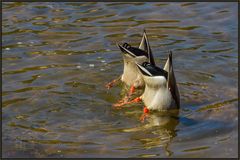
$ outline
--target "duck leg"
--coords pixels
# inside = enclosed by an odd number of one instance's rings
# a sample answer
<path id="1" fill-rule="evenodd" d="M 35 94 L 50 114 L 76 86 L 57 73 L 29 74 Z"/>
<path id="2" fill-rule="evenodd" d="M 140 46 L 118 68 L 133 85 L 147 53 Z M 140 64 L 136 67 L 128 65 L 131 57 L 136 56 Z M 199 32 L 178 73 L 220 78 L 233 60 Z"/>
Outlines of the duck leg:
<path id="1" fill-rule="evenodd" d="M 142 122 L 144 122 L 147 117 L 149 116 L 149 112 L 150 112 L 148 108 L 145 106 L 143 110 L 143 114 L 141 115 L 140 120 Z"/>
<path id="2" fill-rule="evenodd" d="M 124 105 L 125 103 L 128 104 L 132 102 L 129 102 L 129 100 L 130 99 L 132 94 L 134 93 L 135 89 L 134 85 L 133 84 L 130 88 L 130 89 L 127 95 L 117 102 L 118 103 L 114 105 Z"/>
<path id="3" fill-rule="evenodd" d="M 125 100 L 127 101 L 121 100 L 117 103 L 113 105 L 115 107 L 119 109 L 125 105 L 128 104 L 141 102 L 139 101 L 143 100 L 139 97 L 138 97 L 130 101 Z"/>
<path id="4" fill-rule="evenodd" d="M 121 77 L 121 76 L 113 80 L 105 85 L 106 88 L 109 89 L 115 85 L 116 83 L 120 81 Z"/>
<path id="5" fill-rule="evenodd" d="M 134 93 L 135 89 L 134 85 L 132 85 L 128 94 L 130 96 Z"/>

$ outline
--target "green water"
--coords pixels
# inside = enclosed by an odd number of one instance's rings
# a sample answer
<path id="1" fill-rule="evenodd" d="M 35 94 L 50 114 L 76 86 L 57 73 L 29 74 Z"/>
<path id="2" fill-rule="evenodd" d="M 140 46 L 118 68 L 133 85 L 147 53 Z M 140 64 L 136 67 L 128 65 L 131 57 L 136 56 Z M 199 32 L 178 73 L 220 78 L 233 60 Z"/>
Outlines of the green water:
<path id="1" fill-rule="evenodd" d="M 3 157 L 237 157 L 237 151 L 238 133 L 237 129 L 238 119 L 237 60 L 238 36 L 237 3 L 102 3 L 73 3 L 67 2 L 61 3 L 3 3 L 2 8 L 3 13 L 2 20 L 2 116 L 2 147 Z M 173 115 L 152 113 L 144 124 L 139 121 L 142 111 L 143 104 L 130 105 L 123 109 L 119 110 L 112 108 L 112 104 L 117 102 L 123 95 L 125 87 L 121 84 L 108 90 L 103 86 L 108 82 L 116 78 L 122 73 L 123 65 L 121 54 L 115 42 L 128 42 L 134 46 L 139 45 L 144 27 L 147 31 L 148 37 L 157 64 L 162 67 L 167 57 L 168 50 L 172 50 L 175 73 L 181 96 L 181 108 L 178 114 Z"/>

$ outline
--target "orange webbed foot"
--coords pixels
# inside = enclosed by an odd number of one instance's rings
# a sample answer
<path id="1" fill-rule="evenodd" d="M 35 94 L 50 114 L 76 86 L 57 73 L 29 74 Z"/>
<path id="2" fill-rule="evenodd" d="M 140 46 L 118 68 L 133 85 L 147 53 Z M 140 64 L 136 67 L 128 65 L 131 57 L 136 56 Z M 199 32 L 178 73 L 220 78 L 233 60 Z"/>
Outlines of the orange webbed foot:
<path id="1" fill-rule="evenodd" d="M 132 95 L 135 91 L 135 87 L 133 86 L 131 86 L 129 93 L 129 95 Z"/>
<path id="2" fill-rule="evenodd" d="M 120 77 L 118 78 L 113 80 L 105 85 L 106 88 L 109 89 L 115 85 L 120 79 Z"/>
<path id="3" fill-rule="evenodd" d="M 108 83 L 104 86 L 108 89 L 111 89 L 109 88 L 113 87 L 112 83 L 110 82 Z"/>
<path id="4" fill-rule="evenodd" d="M 142 124 L 149 115 L 149 110 L 146 106 L 145 108 L 144 106 L 143 113 L 140 118 L 140 122 L 141 120 Z"/>
<path id="5" fill-rule="evenodd" d="M 127 100 L 129 99 L 123 99 L 119 101 L 117 101 L 119 102 L 113 105 L 113 106 L 117 108 L 118 109 L 119 109 L 124 105 L 133 103 L 137 103 L 141 101 L 141 98 L 139 97 L 136 98 L 130 101 Z"/>
<path id="6" fill-rule="evenodd" d="M 134 102 L 136 103 L 142 101 L 141 97 L 136 97 L 136 98 L 131 101 Z"/>

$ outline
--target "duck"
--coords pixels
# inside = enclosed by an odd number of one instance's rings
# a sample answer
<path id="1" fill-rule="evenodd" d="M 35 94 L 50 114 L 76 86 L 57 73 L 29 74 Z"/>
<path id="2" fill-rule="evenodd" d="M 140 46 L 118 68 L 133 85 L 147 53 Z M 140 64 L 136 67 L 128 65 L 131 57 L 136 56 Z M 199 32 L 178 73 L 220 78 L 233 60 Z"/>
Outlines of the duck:
<path id="1" fill-rule="evenodd" d="M 112 81 L 106 85 L 108 89 L 112 87 L 116 82 L 120 80 L 124 83 L 129 87 L 130 87 L 129 95 L 130 95 L 134 92 L 136 88 L 140 88 L 144 87 L 144 81 L 138 68 L 136 64 L 137 63 L 141 64 L 145 62 L 148 62 L 154 65 L 155 65 L 154 59 L 149 43 L 145 29 L 144 28 L 142 39 L 140 43 L 139 47 L 132 47 L 130 44 L 126 43 L 121 44 L 117 43 L 117 45 L 121 51 L 123 59 L 124 66 L 122 75 L 118 78 Z"/>
<path id="2" fill-rule="evenodd" d="M 172 51 L 169 51 L 169 53 L 168 58 L 165 64 L 163 69 L 159 67 L 148 62 L 145 62 L 141 64 L 137 63 L 136 64 L 138 68 L 141 73 L 145 83 L 145 87 L 144 92 L 141 96 L 134 99 L 134 102 L 139 102 L 141 99 L 145 105 L 143 111 L 144 112 L 140 119 L 143 121 L 147 116 L 150 111 L 150 110 L 155 111 L 167 111 L 173 109 L 179 109 L 180 107 L 180 96 L 175 76 L 173 67 L 172 56 Z"/>
<path id="3" fill-rule="evenodd" d="M 155 65 L 148 62 L 138 63 L 136 61 L 136 65 L 138 68 L 144 81 L 145 86 L 143 94 L 141 96 L 134 99 L 130 101 L 117 105 L 116 107 L 122 107 L 122 105 L 130 104 L 131 103 L 135 103 L 143 101 L 144 105 L 142 117 L 141 115 L 140 120 L 144 121 L 146 117 L 148 117 L 150 110 L 155 111 L 159 111 L 163 112 L 168 111 L 172 109 L 179 109 L 180 107 L 180 96 L 175 76 L 173 67 L 172 58 L 172 51 L 169 51 L 168 59 L 167 60 L 164 66 L 164 68 L 161 68 Z"/>

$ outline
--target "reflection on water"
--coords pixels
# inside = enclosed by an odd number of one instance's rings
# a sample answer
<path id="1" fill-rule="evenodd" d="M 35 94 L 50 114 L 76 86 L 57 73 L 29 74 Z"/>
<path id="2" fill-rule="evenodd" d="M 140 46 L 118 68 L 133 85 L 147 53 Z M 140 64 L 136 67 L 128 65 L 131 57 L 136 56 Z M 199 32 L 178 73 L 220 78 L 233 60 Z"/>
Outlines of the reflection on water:
<path id="1" fill-rule="evenodd" d="M 19 2 L 3 3 L 2 38 L 2 78 L 3 82 L 2 95 L 3 157 L 148 157 L 237 157 L 237 101 L 237 3 L 149 3 L 145 2 L 133 3 L 128 2 L 120 3 L 99 3 L 95 2 L 87 3 L 80 3 L 64 2 L 60 3 L 42 2 L 30 3 Z M 181 97 L 181 108 L 179 113 L 152 113 L 145 123 L 138 121 L 142 113 L 142 103 L 129 105 L 120 110 L 113 109 L 111 105 L 124 96 L 128 88 L 120 84 L 110 90 L 105 90 L 104 85 L 111 80 L 118 77 L 122 72 L 122 58 L 119 50 L 115 44 L 126 40 L 134 46 L 138 46 L 141 39 L 143 28 L 147 30 L 149 40 L 157 64 L 163 66 L 162 62 L 166 61 L 168 50 L 173 50 L 173 61 Z M 143 90 L 138 90 L 133 97 L 140 95 Z"/>
<path id="2" fill-rule="evenodd" d="M 173 153 L 169 148 L 169 144 L 170 146 L 172 140 L 176 135 L 176 127 L 179 122 L 178 119 L 178 111 L 174 111 L 173 113 L 152 113 L 147 119 L 147 123 L 141 126 L 131 128 L 127 129 L 123 129 L 124 132 L 131 132 L 135 133 L 135 134 L 139 132 L 141 136 L 135 136 L 131 137 L 135 140 L 140 141 L 141 145 L 137 146 L 135 146 L 134 145 L 134 149 L 138 148 L 140 149 L 143 148 L 147 150 L 153 148 L 159 147 L 163 147 L 164 150 L 167 156 L 169 156 Z M 143 157 L 153 157 L 159 155 L 159 154 L 154 155 L 144 154 L 140 154 L 136 156 Z M 142 136 L 141 133 L 143 132 L 147 132 L 149 136 Z M 129 149 L 133 149 L 133 148 L 127 148 Z"/>

